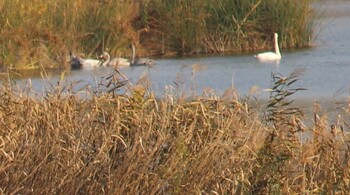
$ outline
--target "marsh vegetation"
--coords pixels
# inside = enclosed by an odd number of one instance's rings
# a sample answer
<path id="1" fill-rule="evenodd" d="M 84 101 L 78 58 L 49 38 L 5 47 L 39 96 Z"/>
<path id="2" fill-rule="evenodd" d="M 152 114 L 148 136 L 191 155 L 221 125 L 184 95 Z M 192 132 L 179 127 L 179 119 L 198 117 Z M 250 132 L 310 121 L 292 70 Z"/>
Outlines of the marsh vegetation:
<path id="1" fill-rule="evenodd" d="M 135 43 L 139 56 L 208 53 L 237 52 L 270 49 L 272 45 L 274 31 L 280 34 L 281 48 L 297 48 L 310 46 L 313 33 L 313 11 L 310 6 L 310 0 L 297 1 L 293 0 L 283 0 L 279 1 L 271 0 L 225 0 L 215 1 L 211 0 L 175 1 L 154 0 L 132 1 L 71 1 L 67 0 L 53 1 L 4 0 L 0 4 L 0 65 L 20 69 L 25 69 L 43 67 L 65 67 L 68 49 L 73 51 L 82 56 L 96 57 L 104 51 L 108 51 L 114 56 L 130 56 L 131 52 L 127 45 Z"/>
<path id="2" fill-rule="evenodd" d="M 298 72 L 288 75 L 272 74 L 268 100 L 265 105 L 250 96 L 242 97 L 232 87 L 221 95 L 205 90 L 201 96 L 196 93 L 195 76 L 198 67 L 195 63 L 191 72 L 193 84 L 189 96 L 180 89 L 180 82 L 166 89 L 161 97 L 154 95 L 147 75 L 132 85 L 118 70 L 113 74 L 105 76 L 95 87 L 89 85 L 77 91 L 76 83 L 63 84 L 64 74 L 57 83 L 48 83 L 46 90 L 36 92 L 29 79 L 25 87 L 18 87 L 11 77 L 1 81 L 0 90 L 0 192 L 4 194 L 309 194 L 340 194 L 350 191 L 349 123 L 350 109 L 348 102 L 337 107 L 338 115 L 332 117 L 316 100 L 311 114 L 305 115 L 301 106 L 293 102 L 294 95 L 305 89 L 295 86 L 299 79 Z M 131 55 L 128 45 L 132 42 L 138 47 L 139 55 L 160 55 L 235 52 L 270 49 L 274 32 L 279 32 L 281 48 L 309 47 L 313 31 L 313 15 L 309 0 L 298 1 L 292 0 L 219 0 L 168 1 L 154 0 L 139 1 L 52 1 L 5 0 L 0 2 L 0 64 L 5 67 L 9 66 L 16 69 L 65 67 L 68 50 L 72 50 L 80 55 L 95 56 L 108 49 L 112 55 L 125 56 Z"/>
<path id="3" fill-rule="evenodd" d="M 181 94 L 166 92 L 163 98 L 156 98 L 147 88 L 147 79 L 132 87 L 117 73 L 104 79 L 98 88 L 91 88 L 82 96 L 82 92 L 72 90 L 71 86 L 53 85 L 51 89 L 40 95 L 32 90 L 28 82 L 28 89 L 18 89 L 11 83 L 0 85 L 0 191 L 5 194 L 46 194 L 50 193 L 69 194 L 182 194 L 186 193 L 221 194 L 249 194 L 338 193 L 350 191 L 349 125 L 345 119 L 349 114 L 349 107 L 342 107 L 342 114 L 333 122 L 316 102 L 313 114 L 306 119 L 301 109 L 291 101 L 294 94 L 304 89 L 292 87 L 299 78 L 297 74 L 287 76 L 272 74 L 271 96 L 264 109 L 257 109 L 249 98 L 238 99 L 234 90 L 228 90 L 226 94 L 220 97 L 210 93 L 202 96 L 193 96 L 185 98 Z M 120 89 L 126 89 L 127 93 L 120 93 Z"/>

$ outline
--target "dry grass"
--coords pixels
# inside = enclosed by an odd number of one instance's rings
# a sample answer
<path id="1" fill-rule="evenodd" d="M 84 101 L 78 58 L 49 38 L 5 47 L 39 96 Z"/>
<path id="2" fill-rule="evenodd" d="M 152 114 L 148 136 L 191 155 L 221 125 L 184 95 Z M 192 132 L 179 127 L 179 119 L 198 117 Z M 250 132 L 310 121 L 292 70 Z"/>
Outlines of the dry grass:
<path id="1" fill-rule="evenodd" d="M 68 50 L 85 57 L 95 57 L 101 54 L 103 50 L 107 50 L 114 55 L 122 55 L 131 54 L 130 50 L 127 46 L 133 41 L 137 42 L 137 34 L 132 26 L 133 14 L 135 11 L 135 5 L 130 1 L 81 1 L 83 0 L 71 1 L 39 0 L 34 2 L 27 0 L 20 1 L 4 0 L 0 5 L 0 23 L 1 27 L 0 34 L 0 65 L 20 69 L 32 69 L 40 67 L 51 68 L 63 67 L 67 66 L 66 60 L 68 54 Z"/>
<path id="2" fill-rule="evenodd" d="M 310 6 L 310 0 L 297 1 L 293 0 L 223 0 L 217 1 L 209 0 L 175 1 L 155 0 L 133 1 L 135 0 L 117 1 L 106 0 L 102 1 L 38 0 L 34 2 L 30 0 L 1 0 L 0 5 L 0 67 L 10 67 L 16 69 L 61 68 L 69 67 L 67 63 L 68 49 L 80 56 L 97 58 L 103 51 L 108 51 L 112 56 L 131 57 L 130 43 L 134 43 L 137 48 L 137 55 L 156 55 L 236 52 L 266 49 L 272 47 L 272 36 L 274 32 L 279 32 L 281 48 L 294 48 L 310 46 L 314 23 L 314 16 Z"/>
<path id="3" fill-rule="evenodd" d="M 90 93 L 90 98 L 82 98 L 76 93 L 59 86 L 48 92 L 41 98 L 33 96 L 29 89 L 20 92 L 9 85 L 2 84 L 0 90 L 0 191 L 5 194 L 155 194 L 232 194 L 251 194 L 338 193 L 350 191 L 349 137 L 347 133 L 331 131 L 326 116 L 322 115 L 319 105 L 315 105 L 313 124 L 309 126 L 304 125 L 298 112 L 285 112 L 293 108 L 293 104 L 282 104 L 285 98 L 267 109 L 266 120 L 245 102 L 232 98 L 211 96 L 206 98 L 197 98 L 190 101 L 181 99 L 170 93 L 163 99 L 156 98 L 141 85 L 132 88 L 129 95 L 117 94 L 117 90 L 125 86 L 117 74 L 107 78 L 104 85 Z M 292 75 L 288 77 L 279 77 L 275 75 L 274 85 L 276 90 L 272 90 L 271 102 L 277 91 L 287 92 L 291 90 L 287 87 L 296 77 Z M 349 129 L 345 120 L 338 120 L 333 129 Z"/>

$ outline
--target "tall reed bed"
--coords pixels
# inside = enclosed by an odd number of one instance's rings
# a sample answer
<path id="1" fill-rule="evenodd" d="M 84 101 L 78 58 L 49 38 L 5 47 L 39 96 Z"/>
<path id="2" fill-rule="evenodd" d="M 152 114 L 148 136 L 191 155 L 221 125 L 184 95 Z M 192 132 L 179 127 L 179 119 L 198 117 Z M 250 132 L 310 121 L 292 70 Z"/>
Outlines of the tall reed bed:
<path id="1" fill-rule="evenodd" d="M 5 194 L 46 194 L 50 193 L 69 194 L 196 194 L 245 194 L 344 193 L 350 190 L 349 182 L 350 170 L 348 123 L 345 119 L 349 112 L 344 108 L 341 118 L 333 125 L 329 124 L 319 105 L 315 105 L 314 111 L 310 126 L 306 126 L 300 112 L 287 97 L 301 89 L 293 89 L 292 84 L 298 79 L 295 74 L 287 77 L 274 74 L 270 100 L 266 110 L 265 119 L 246 102 L 235 99 L 232 94 L 222 97 L 211 95 L 187 100 L 176 98 L 177 94 L 168 93 L 161 99 L 156 98 L 144 87 L 148 83 L 128 88 L 128 94 L 118 94 L 118 90 L 126 85 L 117 74 L 106 78 L 106 82 L 102 82 L 99 89 L 88 91 L 90 98 L 83 98 L 76 92 L 69 90 L 63 86 L 57 86 L 40 98 L 33 96 L 33 92 L 30 88 L 21 92 L 9 84 L 0 85 L 0 191 Z"/>
<path id="2" fill-rule="evenodd" d="M 66 66 L 67 52 L 71 50 L 81 55 L 94 57 L 107 49 L 112 55 L 131 56 L 131 52 L 128 46 L 131 42 L 135 43 L 139 55 L 208 53 L 265 49 L 272 46 L 272 36 L 274 32 L 280 33 L 281 43 L 282 48 L 299 47 L 309 46 L 312 34 L 313 20 L 312 11 L 310 7 L 310 0 L 297 1 L 293 0 L 222 0 L 218 1 L 208 0 L 178 1 L 155 0 L 133 1 L 72 1 L 66 0 L 58 1 L 2 0 L 0 4 L 0 65 L 21 69 L 29 68 Z"/>
<path id="3" fill-rule="evenodd" d="M 58 1 L 53 0 L 45 1 L 28 1 L 30 0 L 19 1 L 3 0 L 0 6 L 0 19 L 1 33 L 0 40 L 1 50 L 0 54 L 1 64 L 11 66 L 17 68 L 56 67 L 65 63 L 68 50 L 84 54 L 88 56 L 100 54 L 102 50 L 107 49 L 112 53 L 123 53 L 126 47 L 135 36 L 131 22 L 133 6 L 130 2 L 114 1 L 66 1 L 68 0 Z"/>
<path id="4" fill-rule="evenodd" d="M 158 42 L 158 52 L 164 52 L 165 50 L 178 51 L 184 53 L 209 52 L 217 52 L 238 51 L 255 50 L 265 48 L 271 48 L 273 44 L 272 34 L 277 31 L 281 36 L 281 44 L 283 48 L 306 47 L 310 45 L 313 31 L 313 14 L 311 9 L 309 0 L 296 1 L 292 0 L 280 0 L 282 1 L 270 0 L 265 1 L 259 0 L 224 0 L 216 1 L 210 0 L 178 1 L 149 0 L 145 7 L 144 16 L 148 26 L 156 35 L 161 42 Z"/>

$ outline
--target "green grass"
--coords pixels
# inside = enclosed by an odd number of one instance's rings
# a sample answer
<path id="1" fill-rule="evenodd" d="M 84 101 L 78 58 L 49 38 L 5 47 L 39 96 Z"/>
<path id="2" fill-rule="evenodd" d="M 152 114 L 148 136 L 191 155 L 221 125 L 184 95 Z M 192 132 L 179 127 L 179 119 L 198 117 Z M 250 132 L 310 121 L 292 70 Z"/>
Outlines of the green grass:
<path id="1" fill-rule="evenodd" d="M 222 0 L 218 1 L 208 0 L 203 1 L 197 0 L 185 2 L 179 1 L 173 1 L 151 0 L 145 6 L 144 16 L 151 31 L 154 30 L 154 33 L 158 40 L 162 40 L 159 44 L 157 48 L 162 48 L 158 52 L 164 52 L 164 50 L 177 51 L 181 53 L 212 52 L 223 52 L 242 51 L 264 49 L 272 47 L 272 36 L 274 32 L 278 32 L 281 36 L 281 43 L 282 48 L 292 48 L 307 47 L 310 45 L 313 31 L 313 11 L 310 6 L 311 1 L 307 0 L 298 1 L 290 0 L 283 0 L 279 1 L 271 0 L 264 1 L 258 0 Z"/>

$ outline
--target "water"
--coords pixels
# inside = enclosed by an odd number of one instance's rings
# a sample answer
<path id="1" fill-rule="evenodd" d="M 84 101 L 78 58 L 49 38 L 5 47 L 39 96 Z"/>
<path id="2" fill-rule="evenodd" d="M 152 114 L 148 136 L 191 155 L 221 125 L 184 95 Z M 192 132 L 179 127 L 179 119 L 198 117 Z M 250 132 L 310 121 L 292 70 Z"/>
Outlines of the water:
<path id="1" fill-rule="evenodd" d="M 266 96 L 268 92 L 264 92 L 264 89 L 269 89 L 271 82 L 271 73 L 280 73 L 286 76 L 295 71 L 303 71 L 299 81 L 294 84 L 294 87 L 302 87 L 309 90 L 297 93 L 295 97 L 310 98 L 322 98 L 345 97 L 349 96 L 350 84 L 350 27 L 349 23 L 350 15 L 350 2 L 344 1 L 333 1 L 330 3 L 315 4 L 315 8 L 324 10 L 324 15 L 317 31 L 317 37 L 315 40 L 315 48 L 290 51 L 281 50 L 282 55 L 282 59 L 279 64 L 273 63 L 260 63 L 253 57 L 254 53 L 237 55 L 198 56 L 190 58 L 166 59 L 156 59 L 156 66 L 150 69 L 146 67 L 123 68 L 119 70 L 135 84 L 143 74 L 147 74 L 151 81 L 152 90 L 158 94 L 163 94 L 165 86 L 175 86 L 174 82 L 184 91 L 188 90 L 193 86 L 200 95 L 204 89 L 209 88 L 213 89 L 217 95 L 222 94 L 226 89 L 234 87 L 240 95 L 248 95 L 250 90 L 253 86 L 260 88 L 260 93 L 255 93 L 254 96 L 261 97 Z M 80 81 L 80 87 L 87 84 L 94 85 L 102 77 L 112 73 L 114 69 L 108 68 L 100 68 L 93 70 L 86 70 L 72 71 L 66 78 L 66 82 L 76 81 Z M 43 79 L 31 77 L 34 90 L 43 90 Z M 53 74 L 48 79 L 54 84 L 59 78 L 58 74 Z M 196 64 L 197 68 L 201 69 L 192 74 L 192 64 Z M 17 81 L 20 83 L 25 83 L 26 79 Z"/>

